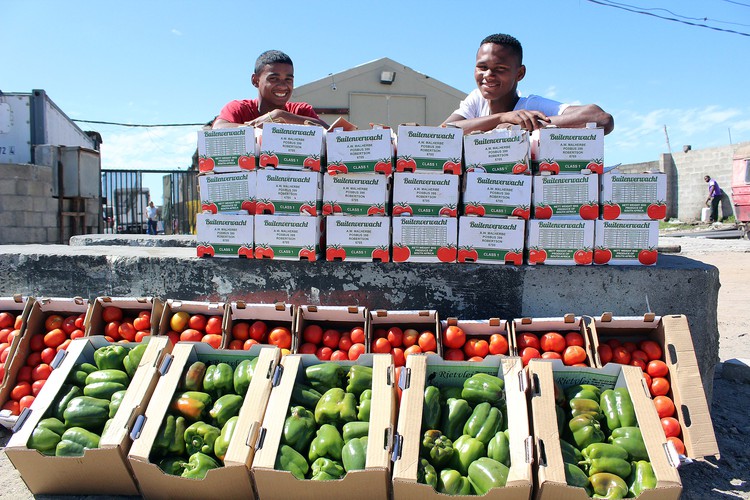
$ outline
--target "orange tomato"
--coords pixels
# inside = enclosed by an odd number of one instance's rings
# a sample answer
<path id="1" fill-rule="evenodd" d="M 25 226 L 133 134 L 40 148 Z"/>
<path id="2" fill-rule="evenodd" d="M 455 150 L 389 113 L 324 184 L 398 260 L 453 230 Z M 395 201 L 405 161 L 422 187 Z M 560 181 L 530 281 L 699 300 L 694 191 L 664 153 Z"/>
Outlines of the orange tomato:
<path id="1" fill-rule="evenodd" d="M 50 331 L 56 329 L 61 329 L 64 319 L 61 315 L 55 314 L 50 314 L 45 321 L 45 327 L 46 331 Z"/>
<path id="2" fill-rule="evenodd" d="M 253 345 L 257 345 L 259 344 L 256 340 L 252 339 L 247 339 L 243 344 L 243 350 L 249 350 L 251 349 Z"/>
<path id="3" fill-rule="evenodd" d="M 205 333 L 210 334 L 222 334 L 222 318 L 219 316 L 210 316 L 207 320 L 205 328 Z"/>
<path id="4" fill-rule="evenodd" d="M 282 349 L 291 349 L 292 338 L 291 333 L 288 328 L 284 327 L 276 327 L 269 333 L 268 338 L 269 343 L 278 347 Z"/>
<path id="5" fill-rule="evenodd" d="M 341 334 L 340 332 L 334 329 L 328 329 L 323 332 L 322 340 L 322 344 L 335 350 L 338 346 Z"/>
<path id="6" fill-rule="evenodd" d="M 521 353 L 522 361 L 523 366 L 527 366 L 531 359 L 541 359 L 541 355 L 538 349 L 534 347 L 524 347 Z"/>
<path id="7" fill-rule="evenodd" d="M 659 360 L 653 360 L 648 363 L 646 371 L 653 377 L 665 377 L 669 374 L 669 369 L 667 365 L 663 361 Z"/>
<path id="8" fill-rule="evenodd" d="M 403 343 L 404 347 L 410 347 L 417 344 L 420 335 L 418 331 L 412 328 L 404 330 L 403 334 Z"/>
<path id="9" fill-rule="evenodd" d="M 140 343 L 138 342 L 142 342 L 144 338 L 150 336 L 150 331 L 137 331 L 135 337 L 135 342 Z"/>
<path id="10" fill-rule="evenodd" d="M 415 344 L 405 349 L 404 353 L 405 359 L 409 357 L 410 355 L 415 354 L 419 354 L 423 353 L 422 349 L 421 348 L 418 344 Z"/>
<path id="11" fill-rule="evenodd" d="M 392 327 L 388 329 L 387 338 L 392 347 L 399 347 L 403 345 L 403 332 L 401 328 L 397 327 Z"/>
<path id="12" fill-rule="evenodd" d="M 218 349 L 221 347 L 222 339 L 222 335 L 216 334 L 207 334 L 202 337 L 201 342 L 206 343 L 212 346 L 213 348 Z"/>
<path id="13" fill-rule="evenodd" d="M 391 353 L 393 357 L 393 362 L 395 366 L 405 366 L 405 356 L 404 349 L 397 347 L 393 347 Z"/>
<path id="14" fill-rule="evenodd" d="M 115 321 L 121 321 L 123 317 L 123 313 L 122 309 L 116 306 L 105 306 L 102 311 L 102 319 L 105 323 L 109 323 Z"/>
<path id="15" fill-rule="evenodd" d="M 58 346 L 62 343 L 68 338 L 64 331 L 56 327 L 44 335 L 44 344 L 48 347 L 52 347 L 54 348 Z"/>
<path id="16" fill-rule="evenodd" d="M 361 343 L 353 343 L 348 352 L 348 356 L 349 360 L 355 360 L 359 358 L 359 356 L 365 353 L 365 347 L 364 343 Z"/>
<path id="17" fill-rule="evenodd" d="M 665 433 L 666 437 L 679 437 L 681 430 L 681 426 L 678 420 L 673 417 L 665 417 L 661 419 L 661 423 Z"/>
<path id="18" fill-rule="evenodd" d="M 14 315 L 8 312 L 0 312 L 0 329 L 9 328 L 13 326 L 15 320 Z"/>
<path id="19" fill-rule="evenodd" d="M 463 348 L 465 353 L 467 357 L 478 357 L 482 358 L 486 357 L 489 352 L 489 344 L 484 340 L 475 338 L 471 338 L 466 341 Z"/>
<path id="20" fill-rule="evenodd" d="M 541 354 L 541 358 L 544 359 L 562 359 L 562 357 L 560 353 L 552 351 L 548 351 Z"/>
<path id="21" fill-rule="evenodd" d="M 464 344 L 466 340 L 466 336 L 464 332 L 460 327 L 451 325 L 447 327 L 443 334 L 443 342 L 445 346 L 452 349 L 456 349 L 461 348 Z M 429 350 L 425 349 L 422 345 L 423 350 Z"/>
<path id="22" fill-rule="evenodd" d="M 316 352 L 316 356 L 321 360 L 330 360 L 331 357 L 333 352 L 332 349 L 326 346 L 324 346 L 319 348 Z"/>
<path id="23" fill-rule="evenodd" d="M 141 331 L 147 331 L 151 329 L 150 315 L 148 316 L 139 316 L 135 318 L 132 322 L 135 329 Z"/>
<path id="24" fill-rule="evenodd" d="M 670 388 L 670 384 L 668 380 L 662 377 L 652 377 L 652 382 L 650 386 L 650 391 L 652 396 L 667 395 Z"/>
<path id="25" fill-rule="evenodd" d="M 338 349 L 332 352 L 330 359 L 332 361 L 345 361 L 349 359 L 348 354 L 344 351 Z"/>
<path id="26" fill-rule="evenodd" d="M 495 355 L 502 355 L 507 354 L 509 349 L 508 342 L 505 336 L 501 334 L 494 334 L 490 336 L 489 349 L 489 353 Z"/>
<path id="27" fill-rule="evenodd" d="M 181 332 L 179 336 L 179 341 L 190 341 L 199 342 L 203 337 L 203 333 L 197 330 L 188 328 Z"/>
<path id="28" fill-rule="evenodd" d="M 667 438 L 668 441 L 672 442 L 675 447 L 676 451 L 680 454 L 684 455 L 685 453 L 685 447 L 683 441 L 677 437 L 673 436 Z"/>
<path id="29" fill-rule="evenodd" d="M 302 337 L 305 342 L 310 343 L 317 345 L 321 343 L 322 339 L 323 332 L 322 328 L 318 325 L 307 325 L 303 331 Z"/>
<path id="30" fill-rule="evenodd" d="M 434 351 L 437 349 L 437 345 L 435 336 L 432 332 L 428 331 L 424 331 L 419 337 L 417 343 L 419 347 L 421 352 L 430 351 Z"/>
<path id="31" fill-rule="evenodd" d="M 650 360 L 661 359 L 663 352 L 661 346 L 656 341 L 650 340 L 644 340 L 639 345 L 640 349 L 646 353 Z"/>
<path id="32" fill-rule="evenodd" d="M 262 321 L 258 320 L 252 323 L 249 327 L 248 333 L 249 337 L 261 343 L 266 339 L 268 331 L 268 327 L 266 323 Z"/>
<path id="33" fill-rule="evenodd" d="M 249 338 L 250 338 L 249 331 L 251 326 L 246 322 L 235 322 L 232 327 L 232 338 L 241 342 L 243 342 Z"/>
<path id="34" fill-rule="evenodd" d="M 122 322 L 118 330 L 121 339 L 131 342 L 135 340 L 136 331 L 132 323 L 128 322 Z"/>
<path id="35" fill-rule="evenodd" d="M 316 345 L 310 342 L 305 342 L 299 346 L 298 351 L 299 354 L 315 354 L 317 349 Z"/>
<path id="36" fill-rule="evenodd" d="M 22 397 L 19 402 L 19 411 L 21 411 L 25 408 L 27 408 L 31 406 L 35 399 L 35 395 L 29 395 Z"/>
<path id="37" fill-rule="evenodd" d="M 80 329 L 76 329 L 69 335 L 70 340 L 74 340 L 78 338 L 84 337 L 85 335 L 84 331 Z"/>
<path id="38" fill-rule="evenodd" d="M 461 361 L 465 360 L 465 356 L 463 351 L 459 348 L 450 348 L 445 352 L 444 357 L 445 360 L 456 361 Z"/>
<path id="39" fill-rule="evenodd" d="M 65 351 L 72 341 L 72 339 L 68 339 L 66 340 L 56 348 L 58 352 L 61 351 Z"/>
<path id="40" fill-rule="evenodd" d="M 540 340 L 540 344 L 541 350 L 547 352 L 551 351 L 554 352 L 561 353 L 565 350 L 566 346 L 566 339 L 560 333 L 554 332 L 548 332 L 543 335 Z"/>
<path id="41" fill-rule="evenodd" d="M 194 314 L 189 317 L 188 322 L 188 328 L 190 328 L 201 331 L 205 330 L 207 323 L 207 319 L 205 315 L 201 314 Z"/>
<path id="42" fill-rule="evenodd" d="M 675 405 L 670 397 L 662 395 L 660 395 L 653 398 L 653 402 L 657 410 L 657 412 L 660 418 L 671 417 L 675 414 Z"/>
<path id="43" fill-rule="evenodd" d="M 18 382 L 13 388 L 10 393 L 10 398 L 19 402 L 22 397 L 32 394 L 32 387 L 29 382 L 23 381 L 25 382 Z"/>
<path id="44" fill-rule="evenodd" d="M 365 333 L 363 327 L 355 327 L 351 329 L 350 335 L 352 342 L 356 344 L 356 343 L 363 344 L 365 343 Z"/>
<path id="45" fill-rule="evenodd" d="M 118 321 L 114 321 L 106 324 L 104 332 L 105 335 L 110 337 L 116 340 L 120 340 L 119 332 L 119 328 L 121 323 Z"/>
<path id="46" fill-rule="evenodd" d="M 537 350 L 541 349 L 541 345 L 538 336 L 532 333 L 522 333 L 516 336 L 517 343 L 517 347 L 522 350 L 527 347 L 531 347 Z"/>
<path id="47" fill-rule="evenodd" d="M 601 364 L 604 366 L 612 360 L 613 356 L 612 348 L 607 344 L 606 343 L 598 345 L 598 352 Z"/>
<path id="48" fill-rule="evenodd" d="M 389 353 L 391 350 L 391 345 L 385 337 L 377 338 L 372 342 L 371 353 Z"/>
<path id="49" fill-rule="evenodd" d="M 479 356 L 473 356 L 469 358 L 468 357 L 467 361 L 478 362 L 480 362 L 484 360 L 484 358 Z"/>
<path id="50" fill-rule="evenodd" d="M 584 338 L 580 333 L 576 332 L 568 332 L 565 336 L 566 346 L 572 346 L 570 345 L 584 347 L 585 345 Z"/>
<path id="51" fill-rule="evenodd" d="M 3 328 L 5 329 L 0 329 L 0 343 L 6 343 L 8 337 L 12 330 L 9 328 Z"/>
<path id="52" fill-rule="evenodd" d="M 582 363 L 586 360 L 586 352 L 582 347 L 578 346 L 568 346 L 563 353 L 563 363 L 569 366 L 577 364 Z"/>
<path id="53" fill-rule="evenodd" d="M 621 364 L 626 365 L 630 363 L 631 359 L 631 355 L 629 351 L 623 346 L 620 346 L 613 348 L 613 362 Z"/>

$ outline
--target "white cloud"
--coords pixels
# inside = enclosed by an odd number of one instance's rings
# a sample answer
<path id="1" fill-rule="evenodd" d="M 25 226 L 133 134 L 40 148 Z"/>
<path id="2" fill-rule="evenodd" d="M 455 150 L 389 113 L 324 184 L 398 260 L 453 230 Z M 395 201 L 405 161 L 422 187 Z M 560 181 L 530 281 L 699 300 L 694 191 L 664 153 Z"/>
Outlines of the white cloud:
<path id="1" fill-rule="evenodd" d="M 173 28 L 172 30 L 171 28 L 171 33 L 174 35 L 178 36 L 182 36 L 182 32 L 178 30 Z"/>

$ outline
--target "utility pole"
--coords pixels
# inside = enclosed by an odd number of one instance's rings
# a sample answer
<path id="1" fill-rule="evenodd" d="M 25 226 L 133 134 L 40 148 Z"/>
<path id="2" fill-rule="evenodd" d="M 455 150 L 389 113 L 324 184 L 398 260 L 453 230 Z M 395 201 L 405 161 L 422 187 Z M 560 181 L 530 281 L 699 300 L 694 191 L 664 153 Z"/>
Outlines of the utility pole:
<path id="1" fill-rule="evenodd" d="M 666 140 L 666 144 L 668 149 L 669 154 L 672 155 L 671 147 L 666 125 L 664 125 L 664 132 Z"/>
<path id="2" fill-rule="evenodd" d="M 728 128 L 729 142 L 729 143 L 731 147 L 732 143 L 731 128 L 729 126 Z"/>

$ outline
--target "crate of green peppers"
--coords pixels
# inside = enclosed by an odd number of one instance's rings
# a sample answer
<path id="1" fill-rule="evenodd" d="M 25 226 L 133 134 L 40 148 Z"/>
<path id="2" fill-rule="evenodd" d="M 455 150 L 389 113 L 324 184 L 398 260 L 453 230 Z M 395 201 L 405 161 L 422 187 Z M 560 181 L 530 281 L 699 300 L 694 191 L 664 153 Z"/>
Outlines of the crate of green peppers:
<path id="1" fill-rule="evenodd" d="M 403 389 L 394 454 L 393 494 L 395 499 L 438 498 L 448 495 L 458 498 L 480 495 L 491 498 L 529 499 L 532 487 L 532 450 L 525 392 L 527 385 L 520 358 L 491 356 L 480 362 L 453 362 L 443 360 L 436 356 L 410 356 L 400 376 L 400 385 Z"/>
<path id="2" fill-rule="evenodd" d="M 9 458 L 19 471 L 31 491 L 36 494 L 103 494 L 136 495 L 138 490 L 128 466 L 125 454 L 130 444 L 129 431 L 135 417 L 146 405 L 153 391 L 154 383 L 158 376 L 157 365 L 171 347 L 167 339 L 151 339 L 142 343 L 110 343 L 101 336 L 75 339 L 53 364 L 60 363 L 48 379 L 31 408 L 19 418 L 18 428 L 6 451 Z"/>
<path id="3" fill-rule="evenodd" d="M 283 374 L 279 385 L 273 389 L 261 432 L 261 439 L 253 468 L 258 494 L 262 499 L 303 498 L 387 498 L 390 481 L 390 453 L 396 413 L 396 395 L 392 357 L 388 354 L 363 354 L 356 361 L 344 362 L 321 361 L 312 355 L 289 355 L 282 359 Z"/>
<path id="4" fill-rule="evenodd" d="M 270 395 L 273 375 L 280 356 L 278 348 L 255 346 L 248 351 L 218 350 L 201 343 L 178 343 L 164 366 L 152 399 L 143 417 L 134 428 L 134 443 L 128 456 L 143 495 L 150 498 L 174 495 L 174 491 L 179 490 L 179 496 L 190 498 L 240 495 L 253 499 L 253 489 L 248 471 L 254 455 L 253 445 Z"/>
<path id="5" fill-rule="evenodd" d="M 682 489 L 676 466 L 680 461 L 670 451 L 653 404 L 642 382 L 641 369 L 612 363 L 600 369 L 567 367 L 558 362 L 533 360 L 529 366 L 532 382 L 532 409 L 539 466 L 538 475 L 540 498 L 660 498 L 679 498 Z"/>

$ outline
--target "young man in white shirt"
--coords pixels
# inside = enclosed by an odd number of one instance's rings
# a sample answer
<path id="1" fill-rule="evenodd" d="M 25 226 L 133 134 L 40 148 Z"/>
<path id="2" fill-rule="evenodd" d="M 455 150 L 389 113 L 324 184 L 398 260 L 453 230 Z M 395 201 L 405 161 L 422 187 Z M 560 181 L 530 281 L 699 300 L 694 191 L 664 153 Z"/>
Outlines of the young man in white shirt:
<path id="1" fill-rule="evenodd" d="M 594 104 L 576 106 L 562 103 L 534 95 L 520 97 L 517 90 L 517 84 L 525 77 L 526 69 L 522 63 L 523 53 L 521 43 L 511 35 L 497 34 L 486 37 L 481 43 L 476 56 L 475 77 L 478 88 L 471 92 L 461 103 L 458 109 L 445 120 L 444 124 L 450 124 L 461 127 L 466 134 L 475 131 L 487 131 L 500 127 L 516 124 L 527 130 L 532 131 L 548 125 L 577 128 L 593 122 L 604 129 L 606 135 L 614 129 L 613 117 Z"/>

